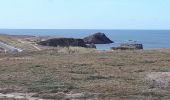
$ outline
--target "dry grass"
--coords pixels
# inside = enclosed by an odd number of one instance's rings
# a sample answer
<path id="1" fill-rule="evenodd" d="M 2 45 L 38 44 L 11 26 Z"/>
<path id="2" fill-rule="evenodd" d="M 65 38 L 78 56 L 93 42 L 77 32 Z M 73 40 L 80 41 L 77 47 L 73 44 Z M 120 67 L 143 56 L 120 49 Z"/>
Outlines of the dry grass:
<path id="1" fill-rule="evenodd" d="M 4 58 L 6 59 L 0 60 L 0 85 L 2 89 L 1 92 L 23 92 L 38 93 L 34 96 L 38 96 L 44 98 L 60 99 L 65 98 L 65 95 L 59 95 L 55 93 L 63 93 L 68 94 L 73 93 L 82 93 L 89 94 L 84 97 L 78 97 L 86 99 L 91 98 L 95 98 L 103 100 L 108 100 L 112 99 L 121 100 L 133 100 L 140 99 L 144 100 L 148 99 L 154 99 L 158 100 L 163 97 L 166 100 L 166 98 L 170 99 L 169 90 L 164 91 L 160 93 L 160 89 L 154 91 L 150 91 L 153 89 L 146 84 L 145 79 L 146 74 L 150 72 L 157 72 L 168 71 L 170 64 L 170 50 L 159 50 L 137 51 L 122 51 L 100 52 L 94 51 L 86 52 L 80 52 L 83 50 L 88 50 L 83 48 L 74 50 L 76 49 L 71 48 L 74 52 L 70 53 L 65 51 L 63 48 L 62 53 L 55 49 L 31 52 L 25 52 L 18 54 L 11 54 L 3 55 L 2 53 L 1 59 Z"/>
<path id="2" fill-rule="evenodd" d="M 170 94 L 169 96 L 170 89 L 163 89 L 151 86 L 146 82 L 145 78 L 149 73 L 153 72 L 157 73 L 162 72 L 170 72 L 170 50 L 168 49 L 157 50 L 131 51 L 112 51 L 106 52 L 89 49 L 72 47 L 66 48 L 52 48 L 44 47 L 47 49 L 40 51 L 28 50 L 21 53 L 15 54 L 6 54 L 0 53 L 0 93 L 10 93 L 14 92 L 25 93 L 35 93 L 34 97 L 38 97 L 57 100 L 68 99 L 73 99 L 84 100 L 88 99 L 103 100 L 158 100 L 162 99 L 165 100 L 170 100 Z"/>

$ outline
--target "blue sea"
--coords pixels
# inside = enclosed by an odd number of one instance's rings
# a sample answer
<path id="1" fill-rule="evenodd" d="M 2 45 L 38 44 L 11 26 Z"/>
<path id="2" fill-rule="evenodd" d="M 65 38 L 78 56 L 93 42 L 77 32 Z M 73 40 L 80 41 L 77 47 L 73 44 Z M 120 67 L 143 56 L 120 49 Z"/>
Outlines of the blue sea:
<path id="1" fill-rule="evenodd" d="M 111 49 L 109 48 L 111 47 L 118 46 L 119 44 L 128 42 L 129 41 L 137 41 L 137 43 L 142 43 L 144 47 L 144 49 L 151 49 L 166 48 L 170 48 L 170 30 L 107 30 L 89 29 L 0 29 L 0 33 L 4 34 L 19 35 L 27 35 L 44 36 L 62 37 L 83 38 L 94 33 L 99 32 L 105 33 L 110 39 L 114 41 L 114 43 L 112 44 L 97 45 L 97 48 L 103 50 Z"/>

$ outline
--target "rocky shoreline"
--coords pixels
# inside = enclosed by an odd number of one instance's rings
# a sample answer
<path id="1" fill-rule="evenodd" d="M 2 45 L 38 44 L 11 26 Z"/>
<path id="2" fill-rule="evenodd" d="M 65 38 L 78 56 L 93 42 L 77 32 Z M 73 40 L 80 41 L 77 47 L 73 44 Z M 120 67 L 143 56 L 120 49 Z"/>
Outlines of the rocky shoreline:
<path id="1" fill-rule="evenodd" d="M 19 52 L 26 51 L 29 49 L 38 51 L 51 48 L 60 47 L 76 47 L 91 48 L 99 50 L 104 50 L 106 49 L 100 49 L 99 45 L 110 45 L 109 47 L 107 50 L 141 50 L 144 48 L 143 45 L 144 44 L 135 43 L 137 42 L 131 43 L 125 43 L 119 44 L 121 45 L 116 47 L 110 46 L 115 43 L 113 41 L 103 33 L 99 32 L 97 33 L 93 33 L 95 34 L 82 38 L 61 38 L 46 36 L 30 36 L 10 35 L 1 35 L 6 38 L 8 38 L 5 40 L 4 38 L 3 40 L 0 45 L 1 45 L 1 47 L 0 49 L 2 53 L 5 49 L 8 52 L 15 52 L 15 53 Z M 10 46 L 3 43 L 7 43 L 9 42 Z M 4 46 L 5 44 L 5 48 Z M 19 48 L 21 49 L 18 49 Z"/>
<path id="2" fill-rule="evenodd" d="M 82 39 L 70 38 L 54 38 L 43 41 L 38 42 L 37 44 L 45 46 L 49 46 L 58 47 L 58 46 L 63 47 L 75 46 L 79 47 L 92 48 L 96 48 L 95 44 L 106 44 L 113 43 L 113 41 L 112 41 L 103 33 L 96 33 L 94 34 L 89 36 Z"/>

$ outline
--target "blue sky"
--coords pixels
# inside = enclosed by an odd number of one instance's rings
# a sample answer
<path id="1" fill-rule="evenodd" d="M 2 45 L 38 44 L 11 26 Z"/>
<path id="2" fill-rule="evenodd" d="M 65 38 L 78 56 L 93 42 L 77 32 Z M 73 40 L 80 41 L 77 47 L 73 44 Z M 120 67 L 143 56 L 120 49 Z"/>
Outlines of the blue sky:
<path id="1" fill-rule="evenodd" d="M 0 28 L 27 29 L 65 29 L 170 29 L 170 0 L 0 0 Z"/>

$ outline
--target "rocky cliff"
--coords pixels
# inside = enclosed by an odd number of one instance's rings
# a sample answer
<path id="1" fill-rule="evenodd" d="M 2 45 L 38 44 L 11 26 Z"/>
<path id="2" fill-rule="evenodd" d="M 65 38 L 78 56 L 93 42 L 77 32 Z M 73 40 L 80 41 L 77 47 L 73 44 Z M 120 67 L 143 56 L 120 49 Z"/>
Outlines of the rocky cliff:
<path id="1" fill-rule="evenodd" d="M 113 43 L 113 41 L 108 38 L 104 33 L 96 33 L 94 34 L 89 36 L 84 38 L 85 39 L 83 39 L 86 44 L 106 44 Z"/>

